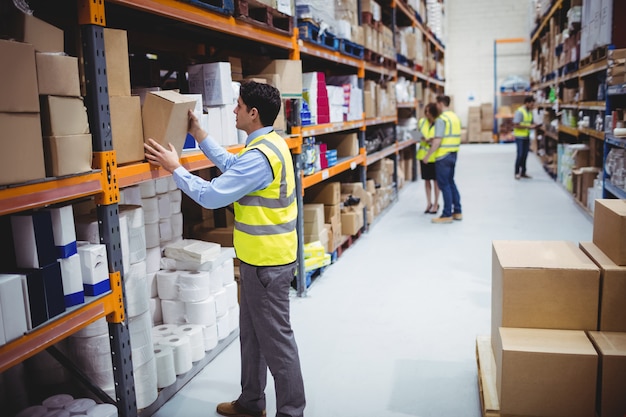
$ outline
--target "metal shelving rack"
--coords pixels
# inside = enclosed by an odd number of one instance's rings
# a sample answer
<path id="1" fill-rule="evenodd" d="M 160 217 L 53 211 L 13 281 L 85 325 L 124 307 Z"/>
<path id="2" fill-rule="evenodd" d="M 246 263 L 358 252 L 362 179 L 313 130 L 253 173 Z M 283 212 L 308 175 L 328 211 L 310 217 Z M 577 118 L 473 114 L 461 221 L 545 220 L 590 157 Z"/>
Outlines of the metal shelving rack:
<path id="1" fill-rule="evenodd" d="M 150 416 L 232 341 L 239 335 L 234 332 L 188 373 L 178 377 L 175 386 L 160 391 L 157 401 L 145 409 L 137 411 L 129 336 L 124 309 L 123 272 L 120 244 L 118 209 L 120 188 L 169 175 L 165 170 L 141 163 L 118 167 L 112 143 L 104 52 L 103 29 L 106 25 L 104 0 L 77 0 L 87 93 L 85 98 L 93 139 L 94 159 L 93 170 L 83 174 L 60 178 L 47 179 L 0 189 L 0 216 L 42 207 L 50 204 L 90 197 L 95 199 L 99 219 L 101 241 L 107 248 L 111 291 L 99 297 L 88 297 L 87 302 L 42 325 L 20 338 L 0 347 L 0 372 L 5 370 L 44 350 L 97 320 L 106 317 L 109 327 L 116 392 L 115 402 L 121 417 Z M 367 165 L 385 157 L 397 155 L 400 151 L 416 145 L 414 141 L 399 142 L 373 155 L 366 155 L 364 143 L 366 127 L 397 122 L 396 116 L 368 119 L 329 125 L 292 128 L 292 135 L 285 139 L 293 153 L 298 195 L 298 205 L 301 210 L 306 188 L 347 171 L 358 169 L 361 180 L 365 186 Z M 355 68 L 362 84 L 366 70 L 387 77 L 397 77 L 397 71 L 299 41 L 297 27 L 291 36 L 255 26 L 250 23 L 175 0 L 107 0 L 107 4 L 126 7 L 238 38 L 242 38 L 286 50 L 290 59 L 319 58 Z M 359 155 L 340 162 L 337 166 L 304 178 L 300 165 L 300 157 L 303 137 L 352 130 L 359 130 Z M 401 1 L 391 0 L 394 15 L 399 10 L 408 16 L 437 50 L 443 52 L 443 47 Z M 199 152 L 185 152 L 180 159 L 188 170 L 197 170 L 214 166 Z M 298 295 L 306 295 L 306 290 L 302 245 L 303 235 L 299 233 L 300 246 L 299 257 Z M 399 66 L 400 70 L 442 90 L 444 83 L 418 71 Z M 242 146 L 228 147 L 229 152 L 238 153 Z M 302 220 L 299 215 L 299 231 L 303 230 Z"/>

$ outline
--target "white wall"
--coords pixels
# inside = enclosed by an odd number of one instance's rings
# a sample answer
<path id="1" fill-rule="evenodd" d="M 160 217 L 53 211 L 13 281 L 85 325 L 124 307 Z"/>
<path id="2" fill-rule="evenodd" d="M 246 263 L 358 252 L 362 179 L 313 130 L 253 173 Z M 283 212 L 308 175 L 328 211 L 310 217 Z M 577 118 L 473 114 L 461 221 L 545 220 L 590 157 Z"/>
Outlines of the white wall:
<path id="1" fill-rule="evenodd" d="M 445 55 L 446 93 L 453 97 L 455 110 L 466 127 L 467 123 L 467 110 L 468 106 L 494 102 L 494 40 L 509 38 L 530 38 L 531 22 L 532 0 L 445 0 L 447 41 Z M 497 63 L 498 83 L 507 76 L 516 74 L 528 78 L 530 73 L 530 41 L 520 44 L 501 44 L 497 46 L 498 56 Z M 472 95 L 474 100 L 469 100 Z"/>

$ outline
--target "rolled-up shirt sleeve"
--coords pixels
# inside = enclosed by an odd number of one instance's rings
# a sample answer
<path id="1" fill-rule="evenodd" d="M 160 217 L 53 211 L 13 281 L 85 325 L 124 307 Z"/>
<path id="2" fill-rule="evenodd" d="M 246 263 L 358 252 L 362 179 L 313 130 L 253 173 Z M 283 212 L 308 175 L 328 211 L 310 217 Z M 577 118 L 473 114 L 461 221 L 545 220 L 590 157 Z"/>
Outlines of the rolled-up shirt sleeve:
<path id="1" fill-rule="evenodd" d="M 173 177 L 178 187 L 193 200 L 205 208 L 214 209 L 227 206 L 250 193 L 267 187 L 273 179 L 273 174 L 268 160 L 259 150 L 251 150 L 240 156 L 231 154 L 208 137 L 200 144 L 200 148 L 223 173 L 223 174 L 209 181 L 192 174 L 183 167 L 178 167 L 173 173 Z"/>

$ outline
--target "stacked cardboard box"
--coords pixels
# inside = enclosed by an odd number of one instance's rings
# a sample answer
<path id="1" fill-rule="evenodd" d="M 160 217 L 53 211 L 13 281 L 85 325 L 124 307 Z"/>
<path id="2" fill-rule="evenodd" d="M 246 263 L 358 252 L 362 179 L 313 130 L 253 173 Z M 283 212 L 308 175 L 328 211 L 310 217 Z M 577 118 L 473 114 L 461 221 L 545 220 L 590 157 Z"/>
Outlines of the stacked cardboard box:
<path id="1" fill-rule="evenodd" d="M 304 243 L 308 243 L 318 241 L 322 244 L 326 252 L 329 252 L 329 244 L 328 231 L 325 225 L 325 221 L 324 204 L 317 203 L 315 204 L 305 204 L 303 207 L 304 233 Z"/>
<path id="2" fill-rule="evenodd" d="M 471 106 L 468 110 L 468 123 L 467 127 L 468 133 L 468 142 L 472 143 L 476 143 L 481 142 L 481 132 L 482 128 L 481 113 L 481 107 L 477 106 Z"/>
<path id="3" fill-rule="evenodd" d="M 626 83 L 626 49 L 616 49 L 614 50 L 609 50 L 608 53 L 609 66 L 607 70 L 607 84 L 610 86 L 617 85 L 621 85 Z"/>
<path id="4" fill-rule="evenodd" d="M 367 171 L 367 178 L 373 182 L 375 190 L 373 201 L 374 217 L 379 215 L 391 202 L 395 194 L 395 189 L 393 184 L 394 166 L 394 161 L 386 158 L 371 165 Z"/>
<path id="5" fill-rule="evenodd" d="M 489 143 L 493 141 L 494 112 L 494 108 L 492 103 L 482 103 L 481 106 L 481 138 L 480 142 Z"/>

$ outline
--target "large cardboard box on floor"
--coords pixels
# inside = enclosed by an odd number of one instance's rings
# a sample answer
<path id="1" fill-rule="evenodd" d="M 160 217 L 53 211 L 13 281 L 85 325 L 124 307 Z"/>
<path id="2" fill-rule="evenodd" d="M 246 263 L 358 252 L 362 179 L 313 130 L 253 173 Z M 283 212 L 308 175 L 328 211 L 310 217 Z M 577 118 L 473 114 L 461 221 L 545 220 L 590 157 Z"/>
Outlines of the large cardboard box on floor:
<path id="1" fill-rule="evenodd" d="M 596 201 L 594 212 L 593 241 L 610 259 L 618 265 L 626 266 L 626 201 L 619 199 L 602 199 Z"/>
<path id="2" fill-rule="evenodd" d="M 78 59 L 74 57 L 53 54 L 37 53 L 36 58 L 38 86 L 39 95 L 50 95 L 74 97 L 81 97 L 78 64 Z"/>
<path id="3" fill-rule="evenodd" d="M 140 96 L 111 96 L 109 100 L 113 147 L 116 152 L 116 159 L 118 164 L 123 164 L 140 161 L 144 160 L 144 140 L 141 111 Z"/>
<path id="4" fill-rule="evenodd" d="M 579 246 L 596 264 L 600 269 L 601 273 L 600 290 L 600 298 L 598 330 L 602 331 L 621 332 L 626 332 L 626 266 L 618 266 L 603 252 L 592 242 L 581 242 Z"/>
<path id="5" fill-rule="evenodd" d="M 0 40 L 0 80 L 0 112 L 8 112 L 15 113 L 22 112 L 39 113 L 40 107 L 37 85 L 37 79 L 35 55 L 35 51 L 32 45 L 10 41 Z"/>
<path id="6" fill-rule="evenodd" d="M 596 410 L 599 417 L 621 417 L 626 415 L 626 371 L 626 333 L 608 332 L 589 332 L 589 337 L 594 345 L 600 357 L 600 368 L 599 368 Z"/>
<path id="7" fill-rule="evenodd" d="M 498 335 L 503 344 L 493 351 L 496 363 L 496 382 L 500 406 L 500 416 L 585 417 L 594 416 L 598 362 L 598 355 L 584 331 L 538 329 L 500 328 Z"/>
<path id="8" fill-rule="evenodd" d="M 481 112 L 481 130 L 486 131 L 492 131 L 494 123 L 494 108 L 492 103 L 483 103 L 480 108 Z"/>
<path id="9" fill-rule="evenodd" d="M 0 113 L 0 141 L 3 147 L 0 157 L 0 185 L 6 185 L 20 183 L 43 178 L 45 177 L 45 169 L 40 118 L 39 113 Z"/>
<path id="10" fill-rule="evenodd" d="M 170 90 L 166 91 L 150 92 L 146 96 L 142 111 L 144 142 L 150 137 L 160 144 L 168 148 L 170 142 L 173 145 L 180 156 L 186 138 L 188 127 L 188 111 L 195 109 L 196 101 L 194 97 L 186 96 Z"/>
<path id="11" fill-rule="evenodd" d="M 92 154 L 92 138 L 90 134 L 82 134 L 78 135 L 59 136 L 43 137 L 46 169 L 47 176 L 56 177 L 86 172 L 91 170 Z"/>
<path id="12" fill-rule="evenodd" d="M 600 270 L 573 242 L 559 241 L 494 241 L 492 259 L 492 343 L 497 342 L 499 327 L 510 327 L 579 330 L 597 330 L 600 278 Z"/>
<path id="13" fill-rule="evenodd" d="M 127 32 L 123 30 L 104 28 L 104 37 L 105 55 L 107 71 L 108 89 L 109 96 L 131 96 L 129 54 Z"/>
<path id="14" fill-rule="evenodd" d="M 326 182 L 307 189 L 304 197 L 305 203 L 321 203 L 325 205 L 335 205 L 340 203 L 341 191 L 341 183 L 337 182 Z"/>

